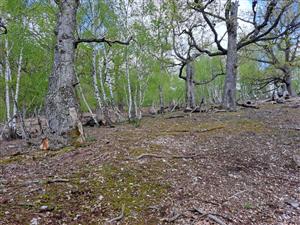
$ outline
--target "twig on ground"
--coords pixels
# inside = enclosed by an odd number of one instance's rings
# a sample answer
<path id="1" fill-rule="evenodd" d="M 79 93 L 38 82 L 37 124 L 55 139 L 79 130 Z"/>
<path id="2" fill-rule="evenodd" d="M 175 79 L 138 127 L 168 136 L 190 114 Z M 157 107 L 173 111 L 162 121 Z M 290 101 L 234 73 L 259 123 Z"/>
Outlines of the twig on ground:
<path id="1" fill-rule="evenodd" d="M 122 220 L 124 216 L 125 206 L 125 204 L 122 205 L 121 214 L 120 215 L 107 221 L 105 224 L 108 224 Z"/>
<path id="2" fill-rule="evenodd" d="M 45 182 L 46 184 L 59 183 L 65 183 L 70 181 L 67 179 L 58 178 L 56 179 L 48 180 Z"/>
<path id="3" fill-rule="evenodd" d="M 223 204 L 233 198 L 247 191 L 249 191 L 249 189 L 245 189 L 245 190 L 240 191 L 234 194 L 227 198 L 228 199 L 223 200 L 221 204 Z"/>
<path id="4" fill-rule="evenodd" d="M 225 126 L 220 126 L 216 127 L 210 128 L 200 130 L 196 130 L 195 132 L 200 133 L 208 132 L 216 130 L 225 128 Z"/>
<path id="5" fill-rule="evenodd" d="M 180 213 L 177 213 L 173 216 L 168 218 L 164 218 L 160 219 L 160 221 L 165 222 L 169 222 L 170 223 L 175 221 L 184 214 Z"/>
<path id="6" fill-rule="evenodd" d="M 218 216 L 224 218 L 224 216 L 218 215 L 219 214 L 209 213 L 205 213 L 202 209 L 196 208 L 195 208 L 190 211 L 194 211 L 197 212 L 203 216 L 200 217 L 206 217 L 206 216 L 211 220 L 221 225 L 226 225 L 226 223 L 225 223 L 216 216 Z M 230 219 L 226 217 L 225 217 L 226 219 Z"/>
<path id="7" fill-rule="evenodd" d="M 194 158 L 200 156 L 200 154 L 190 155 L 172 155 L 166 156 L 154 154 L 142 154 L 134 159 L 139 160 L 143 158 L 149 157 L 156 158 L 168 158 L 175 159 L 186 158 L 186 159 L 190 158 Z"/>

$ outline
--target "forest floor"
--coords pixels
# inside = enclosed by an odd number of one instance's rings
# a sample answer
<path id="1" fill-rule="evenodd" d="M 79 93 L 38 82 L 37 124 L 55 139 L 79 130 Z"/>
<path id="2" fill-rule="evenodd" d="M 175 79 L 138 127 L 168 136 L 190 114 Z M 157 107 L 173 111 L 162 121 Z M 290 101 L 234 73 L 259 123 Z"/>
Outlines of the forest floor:
<path id="1" fill-rule="evenodd" d="M 85 146 L 69 147 L 56 151 L 43 151 L 33 148 L 28 148 L 20 141 L 0 143 L 1 160 L 0 195 L 0 224 L 43 224 L 124 224 L 135 225 L 180 224 L 188 225 L 229 224 L 241 225 L 300 224 L 300 171 L 294 159 L 300 156 L 300 100 L 280 105 L 264 104 L 258 109 L 244 109 L 237 112 L 205 113 L 185 114 L 180 112 L 144 119 L 139 123 L 118 125 L 114 128 L 87 128 L 88 142 Z"/>

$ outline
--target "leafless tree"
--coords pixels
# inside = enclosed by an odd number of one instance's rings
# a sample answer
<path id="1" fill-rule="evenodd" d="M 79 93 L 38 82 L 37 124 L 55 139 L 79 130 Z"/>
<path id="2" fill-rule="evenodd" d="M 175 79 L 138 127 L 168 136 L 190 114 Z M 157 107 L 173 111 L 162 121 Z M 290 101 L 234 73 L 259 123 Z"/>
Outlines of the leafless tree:
<path id="1" fill-rule="evenodd" d="M 292 86 L 293 71 L 298 67 L 299 63 L 299 50 L 300 38 L 299 29 L 296 29 L 295 32 L 287 32 L 281 36 L 276 39 L 261 43 L 256 43 L 256 45 L 247 49 L 250 54 L 247 58 L 254 60 L 261 63 L 270 65 L 274 68 L 280 72 L 259 81 L 261 87 L 265 87 L 269 84 L 280 83 L 284 84 L 290 96 L 295 96 L 296 93 Z M 295 5 L 294 9 L 290 11 L 290 13 L 284 16 L 280 22 L 280 29 L 275 29 L 271 32 L 277 35 L 281 32 L 282 29 L 287 29 L 287 26 L 289 26 L 290 21 L 299 11 L 299 5 Z"/>
<path id="2" fill-rule="evenodd" d="M 290 11 L 297 2 L 292 0 L 287 1 L 283 0 L 272 0 L 264 2 L 253 1 L 253 5 L 251 15 L 241 18 L 238 13 L 239 5 L 239 0 L 227 0 L 223 9 L 219 10 L 215 10 L 216 4 L 219 3 L 215 0 L 194 0 L 189 3 L 190 7 L 201 15 L 207 24 L 212 34 L 217 49 L 216 51 L 204 48 L 197 42 L 196 34 L 191 31 L 187 31 L 187 32 L 191 39 L 194 47 L 201 53 L 205 53 L 210 56 L 227 55 L 226 68 L 226 75 L 222 103 L 224 108 L 231 110 L 236 110 L 236 86 L 237 78 L 238 56 L 238 51 L 247 46 L 254 43 L 273 40 L 284 35 L 289 32 L 293 32 L 300 24 L 298 20 L 299 16 L 299 12 L 290 20 L 288 25 L 277 34 L 271 33 L 274 29 L 280 26 L 280 22 L 284 15 Z M 251 28 L 249 32 L 238 35 L 239 21 L 249 24 Z M 226 25 L 226 30 L 224 34 L 220 35 L 217 29 L 219 23 L 222 23 Z M 224 37 L 227 36 L 227 47 L 223 47 Z M 222 16 L 222 11 L 225 13 Z"/>

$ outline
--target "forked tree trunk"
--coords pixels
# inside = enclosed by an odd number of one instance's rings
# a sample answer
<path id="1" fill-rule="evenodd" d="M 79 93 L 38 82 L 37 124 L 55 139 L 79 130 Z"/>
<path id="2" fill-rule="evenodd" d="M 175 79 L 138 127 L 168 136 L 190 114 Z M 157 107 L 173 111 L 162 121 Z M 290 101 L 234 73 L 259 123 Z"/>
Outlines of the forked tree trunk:
<path id="1" fill-rule="evenodd" d="M 237 33 L 238 23 L 237 19 L 238 13 L 238 1 L 233 1 L 227 4 L 231 4 L 230 7 L 230 12 L 229 21 L 227 21 L 228 41 L 228 46 L 226 66 L 226 74 L 222 103 L 223 107 L 228 110 L 236 110 L 236 90 L 237 68 Z"/>
<path id="2" fill-rule="evenodd" d="M 195 91 L 194 76 L 195 72 L 194 69 L 194 65 L 190 61 L 186 66 L 186 82 L 185 80 L 186 86 L 186 108 L 189 109 L 194 109 L 195 107 Z"/>
<path id="3" fill-rule="evenodd" d="M 76 28 L 76 15 L 79 4 L 79 0 L 67 0 L 59 2 L 59 12 L 56 33 L 56 43 L 54 55 L 54 62 L 52 74 L 50 75 L 49 80 L 48 93 L 46 99 L 46 114 L 51 136 L 54 148 L 60 147 L 78 142 L 84 141 L 84 136 L 81 122 L 80 122 L 78 114 L 78 100 L 76 96 L 75 89 L 76 83 L 74 63 L 75 48 L 74 43 L 74 35 Z"/>

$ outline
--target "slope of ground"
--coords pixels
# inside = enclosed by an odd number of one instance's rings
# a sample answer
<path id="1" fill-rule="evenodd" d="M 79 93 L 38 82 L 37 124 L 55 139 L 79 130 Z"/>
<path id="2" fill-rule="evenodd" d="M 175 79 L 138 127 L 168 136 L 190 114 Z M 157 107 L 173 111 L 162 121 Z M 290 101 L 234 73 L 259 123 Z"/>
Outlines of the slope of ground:
<path id="1" fill-rule="evenodd" d="M 0 212 L 0 224 L 136 224 L 140 225 L 173 224 L 246 224 L 300 224 L 300 173 L 294 158 L 300 154 L 300 109 L 295 102 L 282 105 L 265 105 L 258 109 L 246 109 L 236 112 L 201 114 L 191 114 L 175 113 L 157 117 L 143 119 L 140 123 L 119 125 L 114 128 L 95 128 L 87 129 L 89 142 L 84 146 L 70 147 L 55 151 L 46 152 L 31 148 L 27 148 L 20 142 L 1 143 Z M 107 222 L 121 219 L 117 222 Z M 123 207 L 124 212 L 120 215 Z"/>

